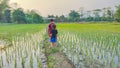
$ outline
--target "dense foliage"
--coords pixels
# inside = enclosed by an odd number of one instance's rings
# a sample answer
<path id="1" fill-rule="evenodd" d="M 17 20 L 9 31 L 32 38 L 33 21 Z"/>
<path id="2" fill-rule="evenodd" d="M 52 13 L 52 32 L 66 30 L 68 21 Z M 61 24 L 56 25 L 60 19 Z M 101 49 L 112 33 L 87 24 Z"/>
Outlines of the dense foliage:
<path id="1" fill-rule="evenodd" d="M 115 15 L 115 19 L 120 22 L 120 4 L 118 7 L 117 5 L 117 10 Z"/>
<path id="2" fill-rule="evenodd" d="M 26 24 L 29 23 L 43 23 L 43 17 L 38 14 L 37 11 L 33 10 L 31 10 L 27 12 L 26 12 L 21 8 L 16 8 L 14 9 L 8 5 L 9 0 L 2 0 L 0 3 L 0 22 L 4 22 L 11 23 L 11 22 L 20 23 L 18 24 L 23 23 L 21 24 L 26 23 Z M 13 6 L 16 7 L 16 6 L 17 5 Z"/>

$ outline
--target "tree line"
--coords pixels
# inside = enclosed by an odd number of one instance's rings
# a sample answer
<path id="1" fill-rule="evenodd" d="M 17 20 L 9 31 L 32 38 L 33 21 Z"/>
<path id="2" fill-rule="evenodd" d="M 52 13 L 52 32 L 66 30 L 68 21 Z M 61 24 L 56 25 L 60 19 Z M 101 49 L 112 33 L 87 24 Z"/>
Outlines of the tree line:
<path id="1" fill-rule="evenodd" d="M 21 24 L 25 23 L 25 24 L 29 23 L 27 24 L 32 23 L 43 23 L 43 21 L 44 21 L 42 16 L 36 11 L 34 10 L 30 10 L 25 12 L 22 8 L 14 8 L 13 10 L 13 8 L 9 6 L 9 0 L 0 0 L 0 22 L 14 23 L 12 22 L 17 23 L 23 23 Z M 16 5 L 18 4 L 14 3 L 14 7 L 18 6 Z"/>
<path id="2" fill-rule="evenodd" d="M 71 10 L 69 14 L 68 15 L 68 16 L 61 15 L 61 16 L 48 15 L 48 18 L 55 18 L 57 22 L 114 22 L 112 21 L 120 22 L 120 5 L 116 6 L 117 11 L 116 9 L 116 11 L 113 10 L 109 7 L 101 9 L 97 9 L 93 10 L 89 11 L 91 10 L 87 11 L 83 11 L 85 10 L 82 8 L 79 9 L 79 11 Z"/>
<path id="3" fill-rule="evenodd" d="M 30 10 L 25 12 L 23 9 L 18 7 L 19 8 L 14 8 L 9 6 L 9 0 L 0 0 L 0 22 L 15 23 L 23 23 L 27 24 L 36 23 L 46 23 L 50 21 L 47 19 L 51 18 L 55 18 L 55 21 L 58 22 L 96 22 L 100 21 L 107 22 L 117 21 L 120 22 L 120 5 L 116 6 L 116 10 L 117 9 L 115 12 L 109 7 L 101 9 L 97 9 L 88 11 L 84 11 L 84 8 L 82 7 L 78 10 L 80 11 L 71 10 L 69 14 L 67 16 L 63 15 L 59 16 L 55 15 L 57 16 L 53 15 L 48 15 L 48 17 L 46 18 L 42 17 L 39 13 L 38 11 L 34 10 Z"/>

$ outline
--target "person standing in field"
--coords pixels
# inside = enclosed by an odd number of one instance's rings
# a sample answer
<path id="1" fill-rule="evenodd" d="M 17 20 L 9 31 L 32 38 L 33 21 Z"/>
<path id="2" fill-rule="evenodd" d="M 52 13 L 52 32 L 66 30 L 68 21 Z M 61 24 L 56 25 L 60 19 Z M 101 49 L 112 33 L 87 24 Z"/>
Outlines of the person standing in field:
<path id="1" fill-rule="evenodd" d="M 53 48 L 56 44 L 57 40 L 57 36 L 58 30 L 57 32 L 56 26 L 53 19 L 52 20 L 51 18 L 50 23 L 48 27 L 48 34 L 50 38 L 50 42 L 51 42 L 50 48 Z"/>
<path id="2" fill-rule="evenodd" d="M 49 38 L 51 33 L 51 32 L 53 28 L 52 26 L 55 24 L 53 19 L 50 19 L 50 24 L 48 26 L 48 32 Z"/>

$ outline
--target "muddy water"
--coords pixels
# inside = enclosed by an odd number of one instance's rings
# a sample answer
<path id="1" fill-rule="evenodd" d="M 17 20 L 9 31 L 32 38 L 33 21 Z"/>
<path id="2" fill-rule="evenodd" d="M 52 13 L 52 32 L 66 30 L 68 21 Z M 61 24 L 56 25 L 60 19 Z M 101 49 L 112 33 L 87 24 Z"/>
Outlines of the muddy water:
<path id="1" fill-rule="evenodd" d="M 117 37 L 112 37 L 111 35 L 111 37 L 106 39 L 106 35 L 104 39 L 98 40 L 96 39 L 98 38 L 94 38 L 97 40 L 92 39 L 94 40 L 85 39 L 83 38 L 82 40 L 81 36 L 79 37 L 80 36 L 75 36 L 75 34 L 66 33 L 62 35 L 59 38 L 60 42 L 59 42 L 62 47 L 63 51 L 67 56 L 74 64 L 76 67 L 77 68 L 81 68 L 79 67 L 84 68 L 120 68 L 120 59 L 119 54 L 120 56 L 119 52 L 120 48 L 120 42 L 117 40 L 115 40 L 120 38 L 116 36 Z M 99 37 L 103 38 L 105 36 L 100 35 Z M 110 40 L 111 42 L 109 42 Z M 104 40 L 105 39 L 107 40 Z M 112 41 L 111 40 L 112 38 Z"/>
<path id="2" fill-rule="evenodd" d="M 8 46 L 9 46 L 10 42 L 0 39 L 0 49 L 2 49 Z"/>
<path id="3" fill-rule="evenodd" d="M 63 46 L 64 50 L 63 52 L 66 54 L 69 59 L 73 62 L 76 67 L 77 68 L 84 67 L 82 68 L 87 68 L 91 67 L 96 68 L 96 67 L 105 68 L 109 68 L 114 67 L 115 68 L 119 68 L 120 67 L 119 63 L 120 65 L 120 58 L 116 55 L 109 52 L 105 52 L 103 49 L 101 55 L 98 56 L 96 52 L 95 51 L 94 47 L 92 48 L 91 49 L 92 54 L 87 56 L 86 53 L 88 51 L 85 51 L 85 48 L 83 52 L 80 51 L 82 50 L 76 49 L 80 47 L 77 47 L 71 50 L 70 47 L 67 47 L 67 48 Z M 95 49 L 98 50 L 99 50 L 99 48 Z M 112 58 L 112 63 L 111 61 Z"/>

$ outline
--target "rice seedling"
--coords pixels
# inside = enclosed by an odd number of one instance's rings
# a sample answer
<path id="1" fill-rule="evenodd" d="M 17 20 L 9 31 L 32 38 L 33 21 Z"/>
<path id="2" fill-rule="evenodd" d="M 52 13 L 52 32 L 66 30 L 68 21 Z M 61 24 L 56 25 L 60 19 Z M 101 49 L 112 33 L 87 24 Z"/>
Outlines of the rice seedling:
<path id="1" fill-rule="evenodd" d="M 41 68 L 41 63 L 38 56 L 36 57 L 37 61 L 38 68 Z"/>
<path id="2" fill-rule="evenodd" d="M 42 66 L 40 62 L 41 59 L 38 60 L 40 61 L 36 63 L 36 61 L 34 61 L 36 56 L 40 57 L 41 56 L 41 52 L 42 48 L 41 47 L 42 43 L 41 43 L 43 39 L 44 38 L 42 38 L 45 33 L 45 29 L 39 29 L 39 32 L 27 33 L 29 32 L 27 32 L 23 34 L 22 33 L 20 34 L 16 34 L 12 37 L 11 37 L 12 39 L 11 40 L 12 46 L 5 48 L 7 49 L 1 50 L 0 51 L 0 67 L 3 68 L 3 67 L 8 68 L 18 68 L 16 67 L 26 68 L 30 66 L 31 68 L 38 67 L 33 65 L 39 64 L 38 65 L 39 67 L 40 68 L 40 66 Z"/>
<path id="3" fill-rule="evenodd" d="M 25 68 L 24 63 L 25 65 L 25 59 L 26 58 L 22 57 L 22 68 Z"/>
<path id="4" fill-rule="evenodd" d="M 116 58 L 119 57 L 120 45 L 119 47 L 120 39 L 120 35 L 119 33 L 105 32 L 99 31 L 101 32 L 97 31 L 88 31 L 84 32 L 86 31 L 81 32 L 83 31 L 78 32 L 79 30 L 77 29 L 78 31 L 75 31 L 74 28 L 70 28 L 73 30 L 67 29 L 67 25 L 65 31 L 63 28 L 59 30 L 61 31 L 58 40 L 59 40 L 58 42 L 62 47 L 63 51 L 67 56 L 76 66 L 76 68 L 80 68 L 76 65 L 81 65 L 85 67 L 87 63 L 88 68 L 89 67 L 96 68 L 96 66 L 100 68 L 118 67 L 118 68 L 120 67 L 116 64 L 120 64 L 120 62 L 117 60 L 120 60 L 120 58 Z M 77 27 L 77 25 L 75 26 Z M 61 24 L 60 25 L 61 27 Z M 79 60 L 81 61 L 78 61 Z"/>
<path id="5" fill-rule="evenodd" d="M 30 68 L 33 68 L 33 58 L 31 54 L 30 59 Z"/>
<path id="6" fill-rule="evenodd" d="M 96 24 L 87 24 L 90 26 L 86 27 L 83 25 L 85 24 L 69 24 L 71 25 L 65 24 L 57 24 L 59 29 L 58 40 L 59 45 L 60 43 L 60 47 L 64 53 L 65 53 L 68 58 L 69 59 L 73 62 L 76 67 L 76 68 L 85 67 L 91 68 L 89 67 L 96 68 L 118 68 L 120 67 L 119 63 L 120 65 L 120 36 L 119 31 L 115 30 L 112 31 L 112 29 L 115 29 L 110 26 L 113 24 L 107 26 L 111 27 L 112 28 L 107 29 L 104 27 L 103 26 L 105 25 L 103 24 L 97 27 L 103 27 L 102 29 L 96 29 L 93 27 L 98 25 Z M 18 31 L 11 31 L 15 29 L 10 29 L 10 35 L 8 34 L 2 35 L 2 37 L 0 36 L 2 39 L 6 41 L 5 39 L 7 36 L 11 36 L 8 38 L 11 38 L 8 43 L 4 43 L 6 44 L 11 43 L 9 44 L 13 44 L 7 48 L 3 49 L 5 50 L 0 50 L 0 68 L 13 68 L 21 67 L 26 68 L 30 67 L 32 68 L 36 67 L 40 68 L 42 67 L 41 58 L 40 58 L 43 52 L 44 54 L 44 50 L 42 49 L 44 40 L 44 36 L 46 33 L 46 31 L 45 26 L 41 28 L 37 29 L 35 27 L 38 25 L 32 26 L 30 24 L 29 28 L 32 27 L 33 27 L 33 29 L 26 29 L 26 30 L 22 32 L 22 31 L 18 29 Z M 88 30 L 84 30 L 84 28 L 90 28 Z M 55 52 L 59 51 L 55 49 Z M 24 27 L 27 28 L 29 27 Z M 75 27 L 77 28 L 72 28 Z M 4 31 L 6 30 L 5 28 Z M 4 39 L 3 37 L 4 35 Z M 53 65 L 52 63 L 51 65 Z M 16 25 L 15 26 L 16 28 Z M 32 31 L 29 31 L 30 30 Z"/>
<path id="7" fill-rule="evenodd" d="M 15 58 L 14 61 L 14 68 L 17 68 L 17 63 Z"/>

